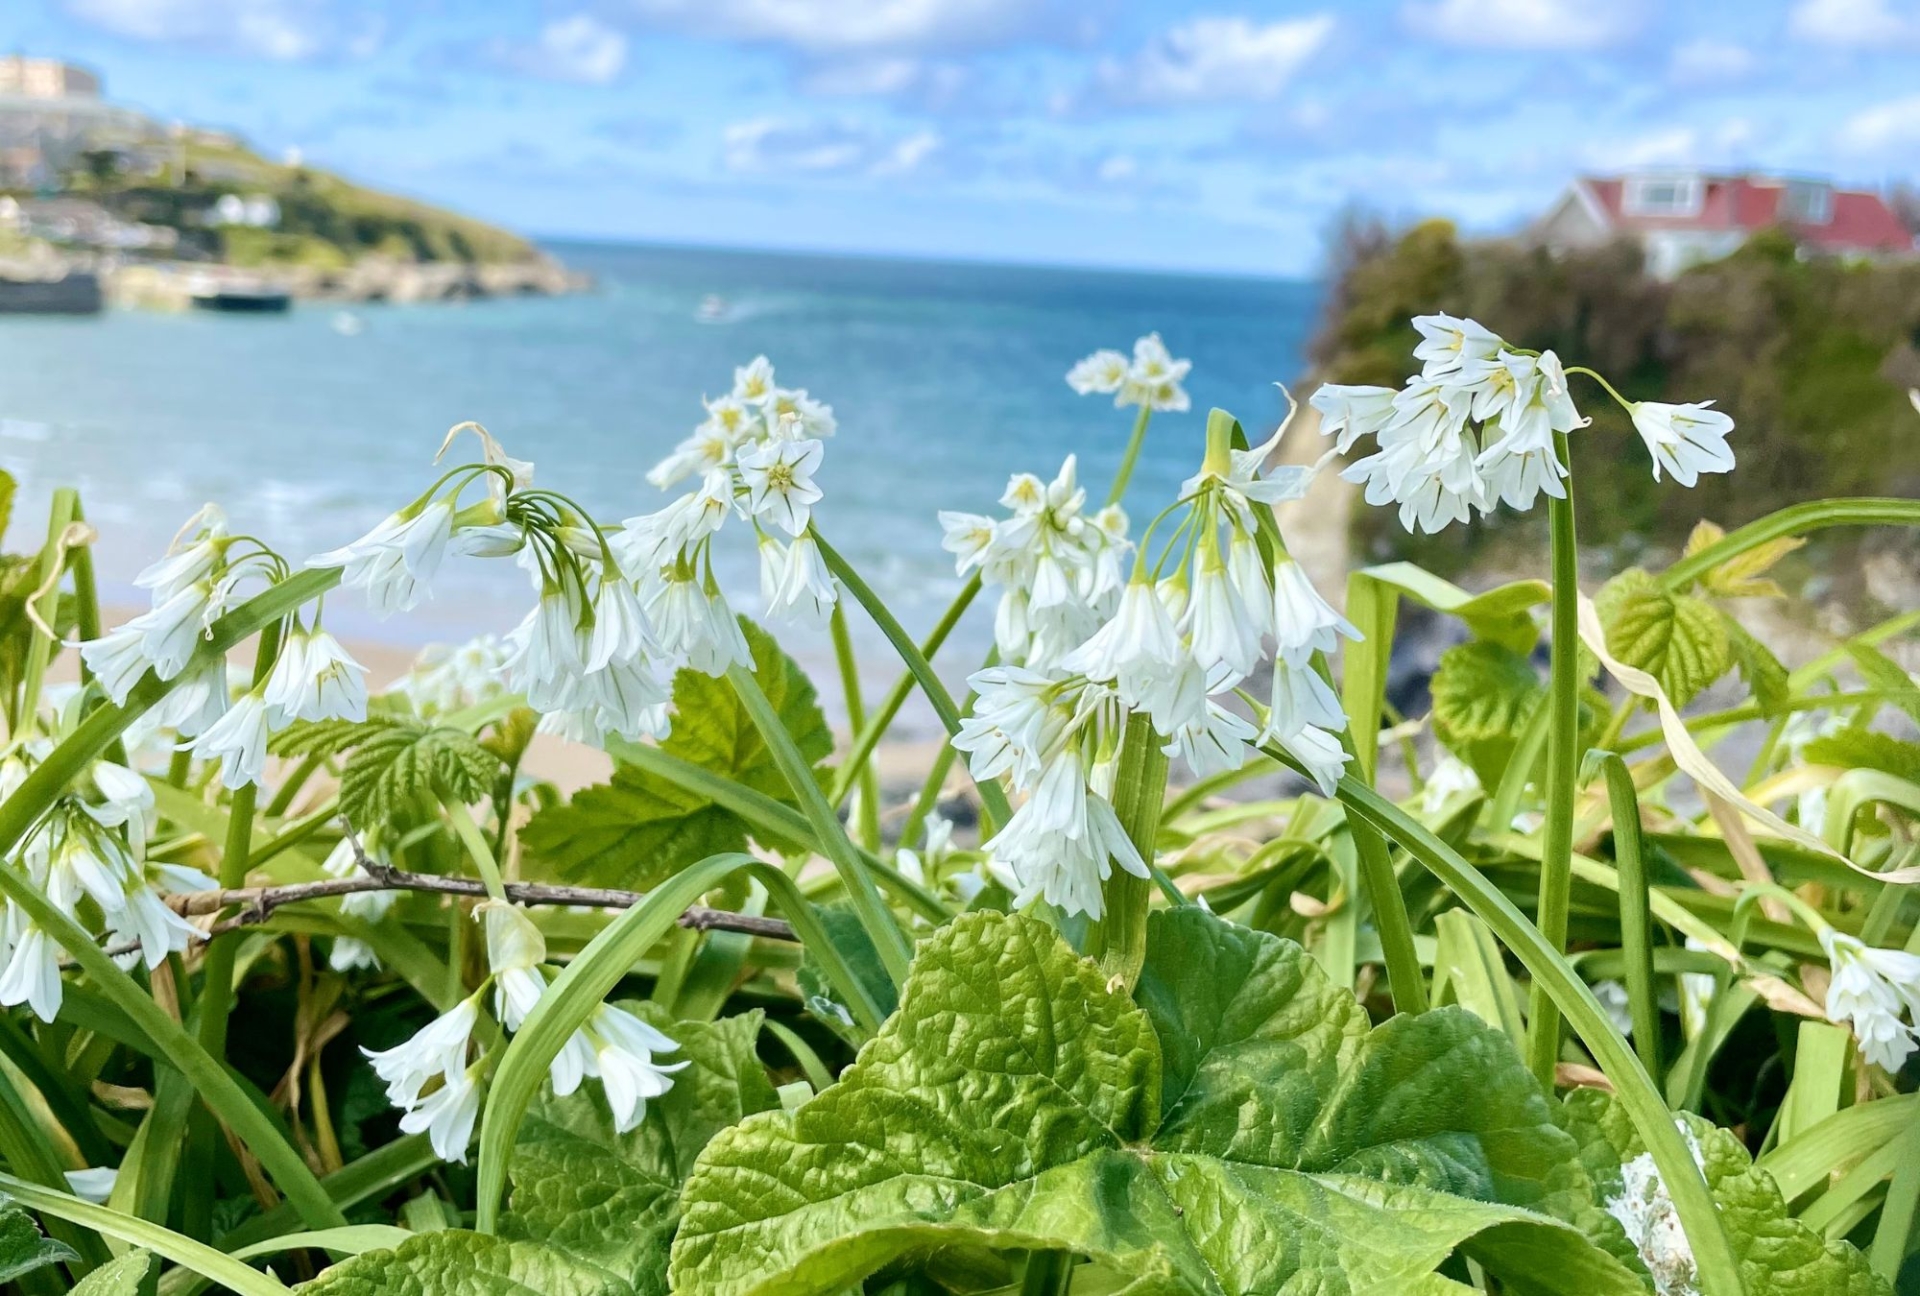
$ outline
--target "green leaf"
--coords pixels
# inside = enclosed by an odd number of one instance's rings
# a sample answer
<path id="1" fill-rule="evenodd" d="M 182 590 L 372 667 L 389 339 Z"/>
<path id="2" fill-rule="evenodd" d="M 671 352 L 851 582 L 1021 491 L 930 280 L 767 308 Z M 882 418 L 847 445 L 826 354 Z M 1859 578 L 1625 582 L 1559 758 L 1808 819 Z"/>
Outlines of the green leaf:
<path id="1" fill-rule="evenodd" d="M 875 947 L 856 914 L 848 904 L 821 905 L 816 912 L 834 947 L 869 993 L 883 1015 L 890 1015 L 898 1005 L 895 990 Z M 795 979 L 809 1013 L 855 1048 L 865 1037 L 852 1006 L 835 989 L 812 949 L 806 947 Z"/>
<path id="2" fill-rule="evenodd" d="M 159 1267 L 154 1256 L 145 1250 L 131 1250 L 96 1269 L 74 1287 L 71 1296 L 153 1296 L 157 1290 Z"/>
<path id="3" fill-rule="evenodd" d="M 1447 649 L 1431 682 L 1435 736 L 1473 768 L 1483 787 L 1497 787 L 1530 715 L 1547 692 L 1528 659 L 1511 649 L 1488 641 L 1474 641 Z"/>
<path id="4" fill-rule="evenodd" d="M 1910 718 L 1920 722 L 1920 686 L 1900 665 L 1872 646 L 1856 640 L 1847 645 L 1847 649 L 1867 686 L 1890 694 L 1892 702 Z"/>
<path id="5" fill-rule="evenodd" d="M 1784 713 L 1784 709 L 1791 700 L 1792 692 L 1788 671 L 1771 650 L 1732 616 L 1723 613 L 1722 618 L 1732 660 L 1763 715 L 1772 718 Z"/>
<path id="6" fill-rule="evenodd" d="M 491 1236 L 463 1230 L 444 1230 L 420 1235 L 392 1249 L 366 1252 L 327 1269 L 319 1278 L 296 1289 L 310 1296 L 484 1296 L 633 1296 L 633 1288 L 617 1276 L 539 1243 Z"/>
<path id="7" fill-rule="evenodd" d="M 1676 706 L 1682 706 L 1726 672 L 1733 660 L 1724 619 L 1717 609 L 1698 597 L 1666 591 L 1655 578 L 1640 568 L 1630 568 L 1605 583 L 1596 600 L 1610 652 L 1624 663 L 1653 673 Z"/>
<path id="8" fill-rule="evenodd" d="M 1754 1167 L 1745 1148 L 1735 1136 L 1688 1112 L 1677 1115 L 1696 1144 L 1709 1187 L 1736 1255 L 1746 1291 L 1771 1296 L 1891 1296 L 1889 1285 L 1869 1268 L 1866 1258 L 1846 1241 L 1827 1240 L 1791 1216 L 1771 1175 Z M 1622 1167 L 1645 1151 L 1629 1120 L 1609 1094 L 1584 1088 L 1569 1095 L 1564 1104 L 1570 1127 L 1581 1144 L 1581 1156 L 1602 1199 L 1619 1199 L 1623 1189 Z"/>
<path id="9" fill-rule="evenodd" d="M 1551 602 L 1551 587 L 1540 580 L 1519 580 L 1473 596 L 1457 586 L 1410 563 L 1398 562 L 1362 570 L 1365 576 L 1388 585 L 1431 609 L 1461 618 L 1477 638 L 1494 642 L 1524 655 L 1538 642 L 1539 629 L 1530 612 L 1534 607 Z"/>
<path id="10" fill-rule="evenodd" d="M 1783 598 L 1784 590 L 1766 575 L 1783 557 L 1806 544 L 1804 537 L 1784 536 L 1757 544 L 1707 571 L 1700 579 L 1700 584 L 1709 592 L 1722 597 L 1756 597 Z M 1717 525 L 1704 519 L 1696 525 L 1686 545 L 1685 556 L 1690 557 L 1723 540 L 1726 532 Z"/>
<path id="11" fill-rule="evenodd" d="M 666 1096 L 650 1101 L 642 1124 L 625 1134 L 617 1133 L 599 1088 L 590 1086 L 562 1100 L 548 1096 L 535 1104 L 522 1125 L 509 1170 L 514 1184 L 509 1213 L 502 1220 L 502 1236 L 530 1239 L 625 1278 L 641 1296 L 664 1296 L 668 1245 L 679 1218 L 679 1191 L 699 1152 L 718 1131 L 752 1113 L 774 1108 L 779 1101 L 754 1051 L 763 1016 L 758 1010 L 713 1023 L 677 1022 L 654 1004 L 631 1003 L 624 1005 L 676 1039 L 683 1049 L 671 1059 L 688 1061 Z"/>
<path id="12" fill-rule="evenodd" d="M 481 745 L 472 735 L 456 728 L 408 722 L 377 726 L 359 740 L 341 776 L 340 810 L 352 824 L 364 830 L 390 821 L 414 799 L 429 796 L 469 805 L 489 794 L 502 767 L 499 758 Z"/>
<path id="13" fill-rule="evenodd" d="M 619 764 L 609 782 L 577 792 L 570 803 L 542 809 L 522 828 L 521 839 L 532 872 L 574 883 L 645 888 L 707 856 L 744 850 L 750 829 L 738 816 L 706 797 L 629 764 Z M 792 791 L 729 682 L 684 669 L 675 678 L 673 727 L 661 750 L 789 805 L 795 804 Z M 744 618 L 741 622 L 754 656 L 754 674 L 801 753 L 816 766 L 832 752 L 832 736 L 809 679 L 769 636 Z M 774 850 L 790 851 L 794 844 L 755 830 L 754 839 Z"/>
<path id="14" fill-rule="evenodd" d="M 1806 764 L 1877 770 L 1909 782 L 1920 783 L 1920 745 L 1867 729 L 1850 727 L 1809 742 L 1803 750 L 1802 759 Z"/>
<path id="15" fill-rule="evenodd" d="M 986 1248 L 1070 1250 L 1122 1275 L 1133 1296 L 1252 1296 L 1305 1290 L 1386 1293 L 1439 1290 L 1427 1279 L 1459 1248 L 1519 1293 L 1640 1294 L 1635 1274 L 1544 1208 L 1568 1213 L 1585 1182 L 1572 1144 L 1507 1041 L 1459 1009 L 1398 1018 L 1369 1035 L 1361 1009 L 1294 944 L 1185 908 L 1153 914 L 1138 1007 L 1042 923 L 1016 915 L 969 913 L 924 940 L 895 1015 L 835 1085 L 792 1113 L 761 1113 L 718 1135 L 702 1155 L 686 1187 L 670 1273 L 675 1289 L 711 1296 L 827 1296 L 879 1270 L 934 1264 Z"/>
<path id="16" fill-rule="evenodd" d="M 17 490 L 17 480 L 8 472 L 0 469 L 0 537 L 3 537 L 9 525 Z"/>
<path id="17" fill-rule="evenodd" d="M 0 1283 L 8 1282 L 46 1266 L 77 1259 L 77 1253 L 65 1244 L 46 1237 L 30 1214 L 19 1206 L 0 1197 L 0 1256 Z"/>

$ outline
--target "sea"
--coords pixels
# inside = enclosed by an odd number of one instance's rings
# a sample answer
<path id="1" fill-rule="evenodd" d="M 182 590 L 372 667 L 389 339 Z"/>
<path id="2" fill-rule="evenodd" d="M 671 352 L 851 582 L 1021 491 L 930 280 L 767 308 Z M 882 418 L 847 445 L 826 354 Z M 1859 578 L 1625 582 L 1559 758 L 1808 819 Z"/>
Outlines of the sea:
<path id="1" fill-rule="evenodd" d="M 281 316 L 115 311 L 93 318 L 0 316 L 0 463 L 20 484 L 6 547 L 17 552 L 41 543 L 46 492 L 61 484 L 80 489 L 107 603 L 135 602 L 131 578 L 207 500 L 294 561 L 357 536 L 434 480 L 433 456 L 451 425 L 480 421 L 516 456 L 536 462 L 538 484 L 569 494 L 600 518 L 624 519 L 667 502 L 643 474 L 702 419 L 701 399 L 726 393 L 735 367 L 765 354 L 782 383 L 832 404 L 840 429 L 826 447 L 816 519 L 913 632 L 930 627 L 961 584 L 940 544 L 939 509 L 992 512 L 1011 472 L 1053 475 L 1071 454 L 1094 502 L 1103 498 L 1132 427 L 1132 411 L 1071 392 L 1063 375 L 1080 356 L 1158 330 L 1175 356 L 1192 359 L 1190 412 L 1156 416 L 1127 501 L 1139 527 L 1199 464 L 1208 409 L 1228 408 L 1253 432 L 1275 425 L 1285 406 L 1278 386 L 1300 376 L 1322 293 L 1315 282 L 624 245 L 554 244 L 548 249 L 596 283 L 584 294 L 425 305 L 301 305 Z M 333 630 L 406 648 L 510 629 L 529 602 L 523 579 L 501 562 L 450 564 L 430 601 L 412 614 L 376 622 L 350 593 L 331 599 L 326 619 Z M 750 530 L 720 539 L 722 577 L 749 609 L 758 595 Z M 943 652 L 943 673 L 965 673 L 991 642 L 991 607 L 982 602 Z M 880 659 L 885 643 L 858 615 L 853 622 L 862 661 Z M 816 668 L 831 660 L 825 638 L 800 636 L 791 650 Z"/>

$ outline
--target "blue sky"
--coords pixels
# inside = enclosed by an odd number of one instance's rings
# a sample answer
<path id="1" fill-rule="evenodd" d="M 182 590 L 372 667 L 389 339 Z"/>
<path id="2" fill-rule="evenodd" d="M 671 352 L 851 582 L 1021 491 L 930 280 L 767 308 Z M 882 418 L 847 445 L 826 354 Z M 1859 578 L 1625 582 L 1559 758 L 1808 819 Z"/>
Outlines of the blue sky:
<path id="1" fill-rule="evenodd" d="M 1368 0 L 1187 5 L 1123 0 L 5 0 L 0 47 L 81 60 L 104 73 L 110 95 L 167 118 L 235 128 L 271 154 L 298 147 L 309 161 L 539 234 L 1263 273 L 1311 272 L 1331 217 L 1351 200 L 1396 217 L 1443 213 L 1476 230 L 1507 228 L 1545 205 L 1574 171 L 1669 162 L 1813 171 L 1872 186 L 1915 179 L 1920 160 L 1920 0 Z"/>

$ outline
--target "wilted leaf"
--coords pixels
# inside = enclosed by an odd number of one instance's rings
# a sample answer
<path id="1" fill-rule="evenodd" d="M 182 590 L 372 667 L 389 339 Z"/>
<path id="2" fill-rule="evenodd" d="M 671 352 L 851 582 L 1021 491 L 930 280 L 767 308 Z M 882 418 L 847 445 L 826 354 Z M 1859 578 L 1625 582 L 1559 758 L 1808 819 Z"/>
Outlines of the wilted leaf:
<path id="1" fill-rule="evenodd" d="M 686 866 L 712 854 L 745 849 L 750 829 L 736 815 L 705 797 L 637 767 L 619 763 L 610 782 L 577 792 L 570 803 L 541 810 L 522 829 L 521 839 L 533 871 L 572 882 L 647 889 Z M 683 669 L 675 679 L 673 728 L 660 748 L 666 753 L 791 805 L 794 795 L 728 681 Z M 832 737 L 810 681 L 772 638 L 742 618 L 754 659 L 756 677 L 804 757 L 817 764 L 832 752 Z M 754 830 L 755 839 L 778 850 L 791 847 Z"/>
<path id="2" fill-rule="evenodd" d="M 1646 571 L 1632 567 L 1609 581 L 1600 591 L 1595 602 L 1605 629 L 1608 650 L 1622 662 L 1653 674 L 1676 706 L 1683 706 L 1727 671 L 1733 660 L 1724 618 L 1713 606 L 1694 596 L 1668 593 Z"/>

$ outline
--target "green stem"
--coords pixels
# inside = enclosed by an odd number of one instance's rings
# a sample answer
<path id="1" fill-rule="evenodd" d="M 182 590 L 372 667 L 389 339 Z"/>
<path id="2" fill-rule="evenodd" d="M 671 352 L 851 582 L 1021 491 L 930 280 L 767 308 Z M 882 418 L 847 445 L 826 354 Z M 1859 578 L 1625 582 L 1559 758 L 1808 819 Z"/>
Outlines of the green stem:
<path id="1" fill-rule="evenodd" d="M 1035 1251 L 1029 1253 L 1020 1289 L 1020 1296 L 1068 1296 L 1072 1284 L 1075 1256 L 1069 1251 Z"/>
<path id="2" fill-rule="evenodd" d="M 1615 862 L 1619 880 L 1619 905 L 1624 973 L 1636 1052 L 1655 1085 L 1661 1084 L 1664 1074 L 1660 1048 L 1660 1017 L 1653 970 L 1649 880 L 1645 864 L 1639 806 L 1631 772 L 1619 755 L 1606 753 L 1603 763 L 1612 812 Z"/>
<path id="3" fill-rule="evenodd" d="M 1572 479 L 1568 479 L 1565 499 L 1549 499 L 1553 598 L 1546 791 L 1546 821 L 1536 907 L 1536 924 L 1543 939 L 1558 953 L 1566 947 L 1570 898 L 1574 806 L 1579 760 L 1579 718 L 1578 557 Z M 1560 1011 L 1546 986 L 1535 983 L 1530 998 L 1528 1049 L 1530 1067 L 1545 1091 L 1552 1093 L 1560 1046 Z M 1556 449 L 1562 463 L 1569 462 L 1565 433 L 1555 433 Z"/>
<path id="4" fill-rule="evenodd" d="M 41 562 L 35 567 L 36 588 L 42 584 L 47 588 L 33 605 L 42 623 L 52 627 L 57 612 L 59 596 L 59 568 L 65 557 L 59 543 L 78 511 L 78 495 L 70 488 L 60 488 L 53 493 L 49 514 L 48 537 Z M 27 654 L 22 676 L 20 707 L 14 721 L 15 736 L 33 732 L 37 723 L 37 706 L 45 673 L 55 643 L 30 621 Z"/>
<path id="5" fill-rule="evenodd" d="M 1110 505 L 1118 504 L 1123 499 L 1143 446 L 1152 411 L 1149 406 L 1142 405 L 1120 464 L 1117 470 L 1106 503 Z"/>
<path id="6" fill-rule="evenodd" d="M 487 840 L 465 805 L 456 801 L 446 802 L 447 813 L 454 829 L 479 873 L 491 900 L 506 903 L 508 899 L 497 861 Z"/>
<path id="7" fill-rule="evenodd" d="M 902 827 L 900 840 L 909 845 L 922 841 L 923 826 L 927 818 L 935 812 L 947 777 L 958 754 L 956 749 L 949 745 L 942 745 L 935 755 L 921 789 Z"/>
<path id="8" fill-rule="evenodd" d="M 844 603 L 836 601 L 830 619 L 830 630 L 840 677 L 850 733 L 862 735 L 867 727 L 858 666 L 847 624 Z M 876 771 L 869 762 L 862 760 L 857 770 L 836 776 L 835 792 L 840 793 L 842 784 L 850 777 L 858 783 L 858 842 L 865 850 L 877 851 L 880 845 L 879 782 Z M 835 806 L 843 804 L 843 794 L 829 797 Z"/>
<path id="9" fill-rule="evenodd" d="M 829 569 L 863 607 L 888 639 L 919 683 L 950 736 L 959 734 L 960 714 L 949 692 L 933 671 L 929 663 L 887 607 L 838 552 L 815 529 L 811 532 Z M 989 780 L 976 785 L 982 802 L 993 824 L 1004 825 L 1012 815 L 1006 797 L 997 782 Z"/>
<path id="10" fill-rule="evenodd" d="M 1869 497 L 1811 501 L 1785 508 L 1738 529 L 1669 567 L 1659 579 L 1669 592 L 1683 589 L 1716 567 L 1745 552 L 1773 540 L 1836 526 L 1863 526 L 1886 525 L 1920 526 L 1920 500 Z"/>
<path id="11" fill-rule="evenodd" d="M 855 777 L 863 770 L 874 751 L 913 689 L 915 677 L 910 670 L 898 678 L 880 705 L 855 737 L 846 759 L 837 771 L 831 799 L 836 806 L 843 803 Z M 976 571 L 961 589 L 921 646 L 921 654 L 931 661 L 981 590 L 982 580 Z"/>
<path id="12" fill-rule="evenodd" d="M 1380 939 L 1395 1011 L 1401 1013 L 1419 1013 L 1428 1010 L 1428 996 L 1410 919 L 1386 839 L 1369 822 L 1349 816 L 1349 826 L 1357 851 L 1362 877 L 1372 907 L 1376 930 Z"/>
<path id="13" fill-rule="evenodd" d="M 896 917 L 882 900 L 873 877 L 821 789 L 810 764 L 799 751 L 751 671 L 736 664 L 729 667 L 728 678 L 754 722 L 812 828 L 815 840 L 834 866 L 854 908 L 895 985 L 903 984 L 911 957 L 911 946 Z"/>
<path id="14" fill-rule="evenodd" d="M 1146 714 L 1135 714 L 1128 719 L 1120 750 L 1113 791 L 1113 807 L 1125 832 L 1149 867 L 1153 864 L 1169 764 L 1160 738 Z M 1115 866 L 1103 886 L 1103 917 L 1089 931 L 1087 953 L 1099 960 L 1103 974 L 1132 990 L 1146 958 L 1147 919 L 1153 890 L 1152 881 Z"/>
<path id="15" fill-rule="evenodd" d="M 1739 1268 L 1704 1177 L 1657 1089 L 1584 981 L 1499 888 L 1460 855 L 1405 812 L 1369 787 L 1349 777 L 1340 780 L 1338 798 L 1402 846 L 1491 928 L 1527 970 L 1537 986 L 1544 986 L 1615 1088 L 1616 1097 L 1653 1159 L 1662 1181 L 1673 1200 L 1698 1266 L 1704 1296 L 1744 1296 Z M 1287 762 L 1284 751 L 1267 747 L 1269 754 Z"/>

